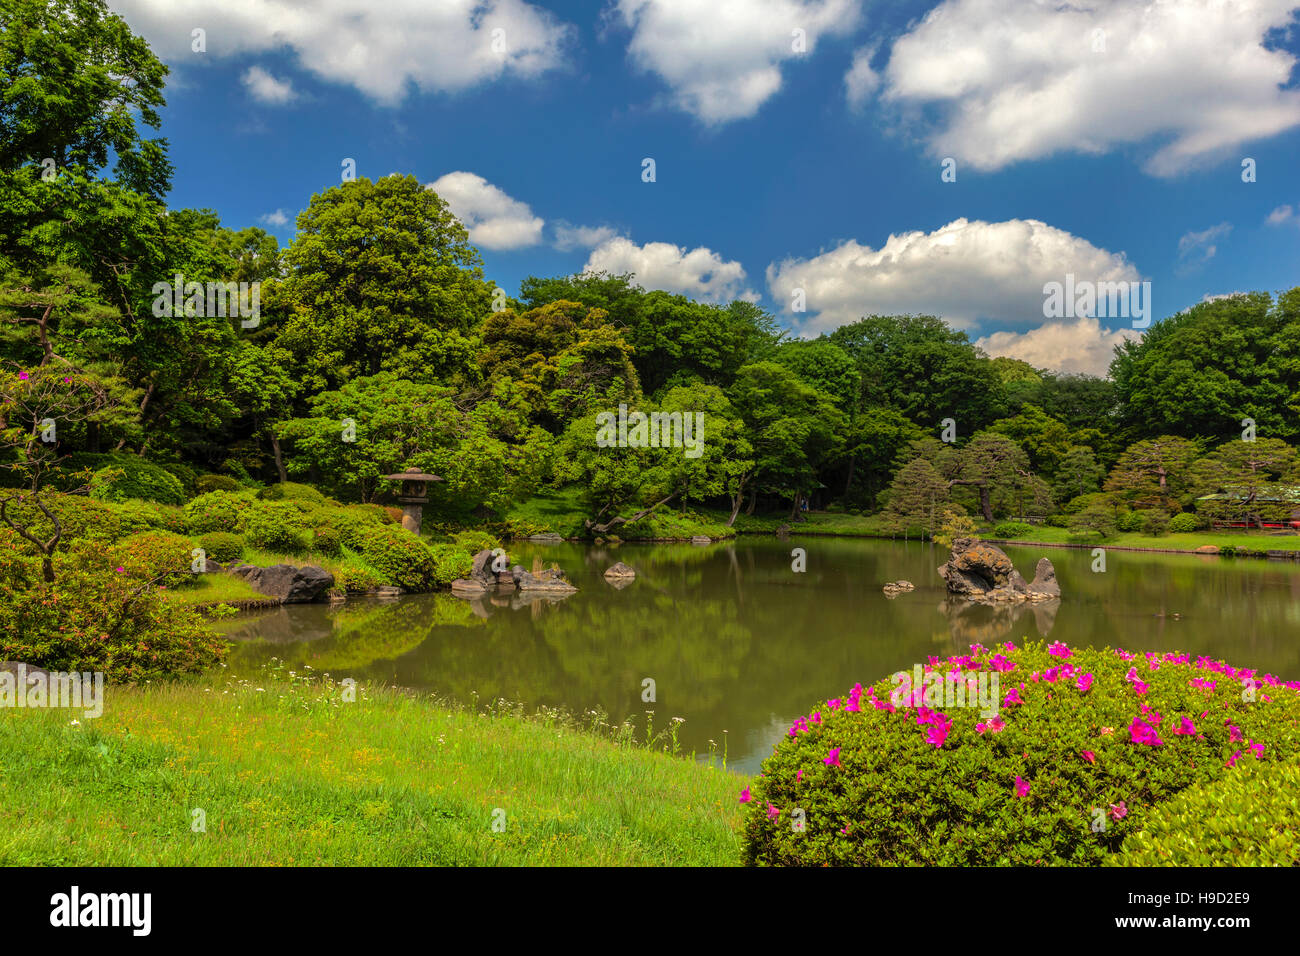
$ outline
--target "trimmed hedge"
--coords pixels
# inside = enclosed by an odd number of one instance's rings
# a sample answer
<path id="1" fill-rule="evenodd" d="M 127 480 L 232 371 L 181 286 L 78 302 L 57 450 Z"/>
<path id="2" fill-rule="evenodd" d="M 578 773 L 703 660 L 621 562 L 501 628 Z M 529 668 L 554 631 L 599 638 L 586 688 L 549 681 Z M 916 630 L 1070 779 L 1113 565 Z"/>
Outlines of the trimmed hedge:
<path id="1" fill-rule="evenodd" d="M 1128 835 L 1121 852 L 1109 859 L 1111 866 L 1239 866 L 1243 865 L 1300 866 L 1300 766 L 1269 764 L 1250 760 L 1221 782 L 1191 787 L 1150 813 L 1142 830 Z"/>
<path id="2" fill-rule="evenodd" d="M 1033 530 L 1033 526 L 1025 522 L 1013 521 L 1005 521 L 996 525 L 993 530 L 994 536 L 1001 538 L 1014 538 L 1022 536 Z"/>
<path id="3" fill-rule="evenodd" d="M 257 501 L 251 504 L 243 516 L 243 532 L 247 541 L 252 547 L 269 551 L 291 554 L 307 552 L 309 543 L 308 525 L 302 511 L 292 502 Z"/>
<path id="4" fill-rule="evenodd" d="M 283 482 L 265 487 L 259 493 L 260 498 L 271 501 L 291 500 L 308 502 L 314 504 L 325 504 L 328 500 L 325 495 L 310 485 L 292 482 Z"/>
<path id="5" fill-rule="evenodd" d="M 1099 864 L 1151 819 L 1151 809 L 1193 786 L 1211 786 L 1238 771 L 1242 762 L 1296 762 L 1300 748 L 1300 682 L 1282 683 L 1275 677 L 1184 654 L 1134 654 L 1121 650 L 1072 650 L 1058 643 L 1015 648 L 1009 643 L 990 651 L 976 644 L 968 655 L 929 660 L 922 673 L 941 675 L 955 670 L 985 681 L 986 697 L 998 699 L 996 719 L 973 707 L 906 699 L 911 679 L 891 678 L 818 705 L 808 717 L 799 719 L 765 763 L 758 785 L 741 799 L 752 804 L 744 829 L 744 858 L 751 864 L 840 865 L 971 865 Z M 796 808 L 804 813 L 805 830 L 794 829 Z"/>
<path id="6" fill-rule="evenodd" d="M 149 531 L 129 536 L 118 542 L 110 552 L 111 560 L 129 577 L 150 580 L 159 579 L 164 583 L 175 582 L 192 572 L 194 543 L 188 537 L 167 532 Z"/>
<path id="7" fill-rule="evenodd" d="M 231 477 L 217 474 L 205 474 L 198 477 L 195 482 L 195 488 L 199 495 L 214 491 L 228 491 L 233 492 L 242 490 L 243 486 L 238 481 Z"/>
<path id="8" fill-rule="evenodd" d="M 244 491 L 237 493 L 225 491 L 212 491 L 198 496 L 187 504 L 183 510 L 185 529 L 189 534 L 198 535 L 216 531 L 233 532 L 242 531 L 245 514 L 253 504 L 254 498 L 252 491 Z"/>
<path id="9" fill-rule="evenodd" d="M 199 546 L 204 550 L 206 557 L 222 563 L 242 558 L 245 550 L 245 541 L 240 535 L 226 532 L 209 532 L 199 537 Z"/>
<path id="10" fill-rule="evenodd" d="M 1173 533 L 1190 533 L 1199 530 L 1201 526 L 1201 522 L 1196 515 L 1186 512 L 1182 512 L 1173 516 L 1170 520 L 1168 526 L 1168 530 Z"/>
<path id="11" fill-rule="evenodd" d="M 182 481 L 161 467 L 141 459 L 122 457 L 113 459 L 93 474 L 88 490 L 92 497 L 105 501 L 116 502 L 128 499 L 137 499 L 175 505 L 182 505 L 186 499 Z"/>

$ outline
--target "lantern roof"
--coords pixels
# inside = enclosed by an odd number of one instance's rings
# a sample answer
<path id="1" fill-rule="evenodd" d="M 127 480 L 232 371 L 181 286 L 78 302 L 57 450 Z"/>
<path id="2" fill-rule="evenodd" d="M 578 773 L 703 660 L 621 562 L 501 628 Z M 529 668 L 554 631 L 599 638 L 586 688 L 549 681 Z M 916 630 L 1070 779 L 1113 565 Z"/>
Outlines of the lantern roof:
<path id="1" fill-rule="evenodd" d="M 436 475 L 422 472 L 417 468 L 412 467 L 407 469 L 405 472 L 384 476 L 386 479 L 400 481 L 443 481 L 441 477 Z"/>

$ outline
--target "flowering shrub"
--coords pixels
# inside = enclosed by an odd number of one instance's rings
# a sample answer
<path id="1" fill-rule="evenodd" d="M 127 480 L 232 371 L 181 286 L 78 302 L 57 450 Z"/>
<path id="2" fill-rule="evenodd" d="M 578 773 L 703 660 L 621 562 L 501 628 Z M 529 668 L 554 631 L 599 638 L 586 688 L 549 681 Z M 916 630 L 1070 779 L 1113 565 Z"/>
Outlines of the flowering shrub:
<path id="1" fill-rule="evenodd" d="M 242 531 L 244 515 L 254 500 L 253 492 L 212 491 L 200 495 L 185 505 L 183 512 L 186 532 L 199 535 L 214 531 L 237 532 Z"/>
<path id="2" fill-rule="evenodd" d="M 1239 771 L 1242 763 L 1296 761 L 1300 748 L 1300 684 L 1186 654 L 1135 654 L 1120 650 L 1071 649 L 1060 643 L 1017 648 L 1008 643 L 991 650 L 975 644 L 967 655 L 931 660 L 922 673 L 998 674 L 1001 701 L 995 717 L 972 707 L 943 707 L 942 701 L 906 697 L 904 684 L 887 679 L 816 706 L 810 715 L 799 719 L 764 764 L 759 784 L 740 798 L 751 805 L 744 832 L 744 858 L 751 864 L 842 865 L 917 864 L 962 865 L 1095 864 L 1103 861 L 1150 818 L 1151 809 L 1192 786 L 1210 786 Z"/>
<path id="3" fill-rule="evenodd" d="M 193 543 L 189 538 L 168 532 L 148 531 L 125 537 L 108 552 L 112 564 L 128 577 L 147 581 L 158 579 L 164 584 L 173 583 L 191 573 Z"/>
<path id="4" fill-rule="evenodd" d="M 158 589 L 142 587 L 139 579 L 117 569 L 95 541 L 77 541 L 56 556 L 58 575 L 55 584 L 42 582 L 38 563 L 7 552 L 0 541 L 0 578 L 5 597 L 0 603 L 0 659 L 19 660 L 53 670 L 103 671 L 110 681 L 132 681 L 201 671 L 222 660 L 228 643 L 214 634 L 195 611 L 165 601 Z"/>
<path id="5" fill-rule="evenodd" d="M 1218 781 L 1191 787 L 1151 811 L 1141 830 L 1128 835 L 1121 852 L 1107 860 L 1111 865 L 1128 866 L 1300 865 L 1300 766 L 1249 760 Z"/>
<path id="6" fill-rule="evenodd" d="M 335 557 L 340 556 L 342 547 L 339 531 L 327 525 L 315 529 L 312 536 L 311 548 L 314 553 Z"/>

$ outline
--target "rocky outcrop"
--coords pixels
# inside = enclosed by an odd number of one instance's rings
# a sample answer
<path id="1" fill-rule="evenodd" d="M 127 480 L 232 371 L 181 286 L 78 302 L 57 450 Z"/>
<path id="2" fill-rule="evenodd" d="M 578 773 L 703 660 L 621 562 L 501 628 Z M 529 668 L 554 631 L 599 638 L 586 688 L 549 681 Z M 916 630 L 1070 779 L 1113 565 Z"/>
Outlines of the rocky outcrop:
<path id="1" fill-rule="evenodd" d="M 909 581 L 902 580 L 895 582 L 890 582 L 885 584 L 882 589 L 886 597 L 892 598 L 901 593 L 913 591 L 915 586 Z"/>
<path id="2" fill-rule="evenodd" d="M 574 592 L 578 589 L 568 581 L 564 572 L 557 566 L 553 565 L 549 568 L 539 571 L 536 575 L 526 570 L 520 565 L 516 565 L 510 569 L 514 585 L 521 591 L 568 592 Z"/>
<path id="3" fill-rule="evenodd" d="M 281 564 L 268 567 L 258 567 L 245 564 L 229 567 L 229 573 L 243 579 L 258 592 L 277 599 L 283 604 L 312 602 L 325 596 L 334 583 L 333 575 L 319 567 L 310 565 L 300 566 Z"/>
<path id="4" fill-rule="evenodd" d="M 451 591 L 457 596 L 474 599 L 484 595 L 498 596 L 518 590 L 563 594 L 576 592 L 577 588 L 569 582 L 564 572 L 556 565 L 533 574 L 517 564 L 507 569 L 494 570 L 494 564 L 499 567 L 503 562 L 490 550 L 483 550 L 474 555 L 469 577 L 451 581 Z"/>
<path id="5" fill-rule="evenodd" d="M 636 572 L 630 567 L 622 562 L 617 562 L 604 572 L 604 577 L 607 579 L 623 578 L 628 579 L 635 578 Z"/>
<path id="6" fill-rule="evenodd" d="M 710 537 L 703 535 L 694 535 L 690 540 L 693 545 L 707 545 L 712 543 L 712 539 Z"/>
<path id="7" fill-rule="evenodd" d="M 937 570 L 945 581 L 950 595 L 987 603 L 1004 602 L 1043 601 L 1060 598 L 1060 591 L 1052 564 L 1048 558 L 1041 558 L 1036 567 L 1034 581 L 1026 582 L 1003 551 L 994 545 L 962 537 L 953 542 L 950 559 Z"/>

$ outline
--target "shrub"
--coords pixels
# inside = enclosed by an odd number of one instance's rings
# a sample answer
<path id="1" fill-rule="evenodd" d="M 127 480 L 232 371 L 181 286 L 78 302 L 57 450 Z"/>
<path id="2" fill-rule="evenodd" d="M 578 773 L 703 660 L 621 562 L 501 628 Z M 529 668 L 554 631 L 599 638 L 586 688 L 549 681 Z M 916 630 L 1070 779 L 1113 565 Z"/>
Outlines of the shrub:
<path id="1" fill-rule="evenodd" d="M 213 491 L 198 496 L 186 505 L 183 510 L 186 532 L 193 535 L 199 535 L 213 531 L 242 531 L 245 516 L 253 501 L 253 494 L 247 491 L 236 493 L 224 491 Z"/>
<path id="2" fill-rule="evenodd" d="M 1300 866 L 1300 771 L 1300 767 L 1261 763 L 1251 760 L 1220 781 L 1191 787 L 1150 812 L 1141 830 L 1128 835 L 1121 850 L 1106 862 L 1119 866 L 1239 866 L 1243 865 Z"/>
<path id="3" fill-rule="evenodd" d="M 392 506 L 384 506 L 383 509 L 392 524 L 400 525 L 403 517 L 403 511 L 400 507 Z"/>
<path id="4" fill-rule="evenodd" d="M 1051 527 L 1062 528 L 1068 528 L 1070 523 L 1070 516 L 1065 514 L 1056 514 L 1048 517 L 1045 523 Z"/>
<path id="5" fill-rule="evenodd" d="M 283 482 L 265 487 L 259 493 L 260 498 L 273 501 L 288 500 L 309 502 L 315 504 L 323 504 L 328 500 L 322 493 L 310 485 L 292 482 Z"/>
<path id="6" fill-rule="evenodd" d="M 181 481 L 161 467 L 141 459 L 122 457 L 112 459 L 110 463 L 93 474 L 89 487 L 91 496 L 102 501 L 122 501 L 128 499 L 138 499 L 176 505 L 184 504 L 186 497 Z"/>
<path id="7" fill-rule="evenodd" d="M 1005 538 L 1014 538 L 1019 537 L 1032 531 L 1033 527 L 1028 523 L 1016 521 L 1005 521 L 996 525 L 993 530 L 996 537 Z"/>
<path id="8" fill-rule="evenodd" d="M 327 526 L 337 531 L 342 545 L 353 550 L 359 550 L 361 532 L 369 528 L 385 526 L 387 518 L 381 513 L 377 514 L 366 506 L 354 506 L 330 511 L 320 511 L 314 516 L 317 526 Z"/>
<path id="9" fill-rule="evenodd" d="M 345 549 L 342 555 L 343 559 L 335 576 L 335 583 L 332 590 L 338 593 L 363 593 L 383 585 L 388 585 L 392 583 L 376 570 L 365 564 L 362 558 L 355 553 Z"/>
<path id="10" fill-rule="evenodd" d="M 51 585 L 41 581 L 38 564 L 33 578 L 29 569 L 7 565 L 0 556 L 0 582 L 10 585 L 22 581 L 0 605 L 0 659 L 20 660 L 52 670 L 102 671 L 110 681 L 142 680 L 203 671 L 221 661 L 229 644 L 215 635 L 195 611 L 166 601 L 155 588 L 140 589 L 140 581 L 117 571 L 94 541 L 79 541 L 56 556 L 57 578 Z"/>
<path id="11" fill-rule="evenodd" d="M 314 529 L 311 544 L 311 549 L 315 553 L 333 557 L 339 556 L 342 551 L 342 545 L 339 533 L 336 529 L 328 526 L 323 526 Z"/>
<path id="12" fill-rule="evenodd" d="M 187 465 L 177 462 L 162 463 L 158 466 L 179 480 L 182 488 L 182 493 L 186 499 L 193 496 L 196 492 L 197 471 Z M 179 505 L 182 502 L 174 502 Z"/>
<path id="13" fill-rule="evenodd" d="M 376 526 L 363 529 L 357 537 L 359 552 L 368 564 L 394 584 L 410 591 L 429 591 L 438 583 L 439 567 L 433 551 L 420 539 L 408 532 L 391 526 Z"/>
<path id="14" fill-rule="evenodd" d="M 202 494 L 214 491 L 228 491 L 232 492 L 242 490 L 241 484 L 232 477 L 216 474 L 205 474 L 198 477 L 195 482 L 195 488 L 198 493 Z"/>
<path id="15" fill-rule="evenodd" d="M 1175 515 L 1170 519 L 1168 527 L 1169 531 L 1175 533 L 1190 533 L 1199 530 L 1201 524 L 1196 515 L 1186 512 L 1182 512 Z"/>
<path id="16" fill-rule="evenodd" d="M 1239 771 L 1241 762 L 1295 762 L 1300 749 L 1300 686 L 1182 653 L 1136 655 L 1120 650 L 1071 650 L 1060 644 L 1017 649 L 1006 643 L 994 653 L 976 644 L 969 655 L 932 660 L 926 672 L 983 672 L 990 691 L 995 672 L 1002 705 L 995 721 L 974 708 L 904 700 L 909 688 L 897 677 L 880 681 L 866 693 L 859 684 L 845 701 L 829 700 L 798 720 L 764 764 L 744 827 L 744 855 L 748 863 L 814 865 L 950 865 L 1097 864 L 1118 850 L 1129 835 L 1145 826 L 1153 808 L 1192 786 L 1211 784 Z M 804 810 L 806 830 L 791 829 L 793 809 Z"/>
<path id="17" fill-rule="evenodd" d="M 251 504 L 244 515 L 243 530 L 248 543 L 255 548 L 287 554 L 297 554 L 305 552 L 308 547 L 307 524 L 301 511 L 291 502 L 278 502 L 258 501 Z"/>
<path id="18" fill-rule="evenodd" d="M 129 577 L 147 580 L 159 579 L 164 583 L 174 582 L 192 572 L 194 544 L 189 538 L 168 532 L 147 531 L 125 537 L 112 548 L 109 555 L 115 567 L 122 567 L 125 574 Z"/>
<path id="19" fill-rule="evenodd" d="M 460 545 L 443 545 L 430 546 L 435 561 L 434 583 L 439 586 L 447 586 L 454 580 L 468 576 L 472 569 L 473 561 L 473 554 Z"/>
<path id="20" fill-rule="evenodd" d="M 227 532 L 210 532 L 201 536 L 199 540 L 199 546 L 204 550 L 206 557 L 224 563 L 242 558 L 245 550 L 245 541 L 240 535 Z"/>
<path id="21" fill-rule="evenodd" d="M 1141 529 L 1145 534 L 1158 537 L 1168 532 L 1171 520 L 1168 512 L 1161 509 L 1152 509 L 1142 512 L 1142 520 Z"/>
<path id="22" fill-rule="evenodd" d="M 1126 511 L 1117 518 L 1115 523 L 1118 530 L 1127 533 L 1136 533 L 1143 530 L 1144 520 L 1142 512 L 1136 511 Z"/>
<path id="23" fill-rule="evenodd" d="M 81 495 L 42 493 L 39 498 L 58 521 L 62 530 L 61 543 L 79 539 L 90 539 L 112 542 L 127 534 L 150 529 L 151 525 L 144 518 L 133 519 L 130 514 L 124 514 L 122 508 Z M 15 521 L 20 521 L 39 537 L 47 539 L 53 534 L 54 525 L 33 502 L 9 505 L 7 512 Z M 29 547 L 25 542 L 21 542 L 25 551 Z"/>
<path id="24" fill-rule="evenodd" d="M 472 555 L 484 550 L 493 550 L 503 546 L 497 538 L 485 531 L 475 530 L 467 530 L 456 533 L 453 537 L 454 544 Z"/>

